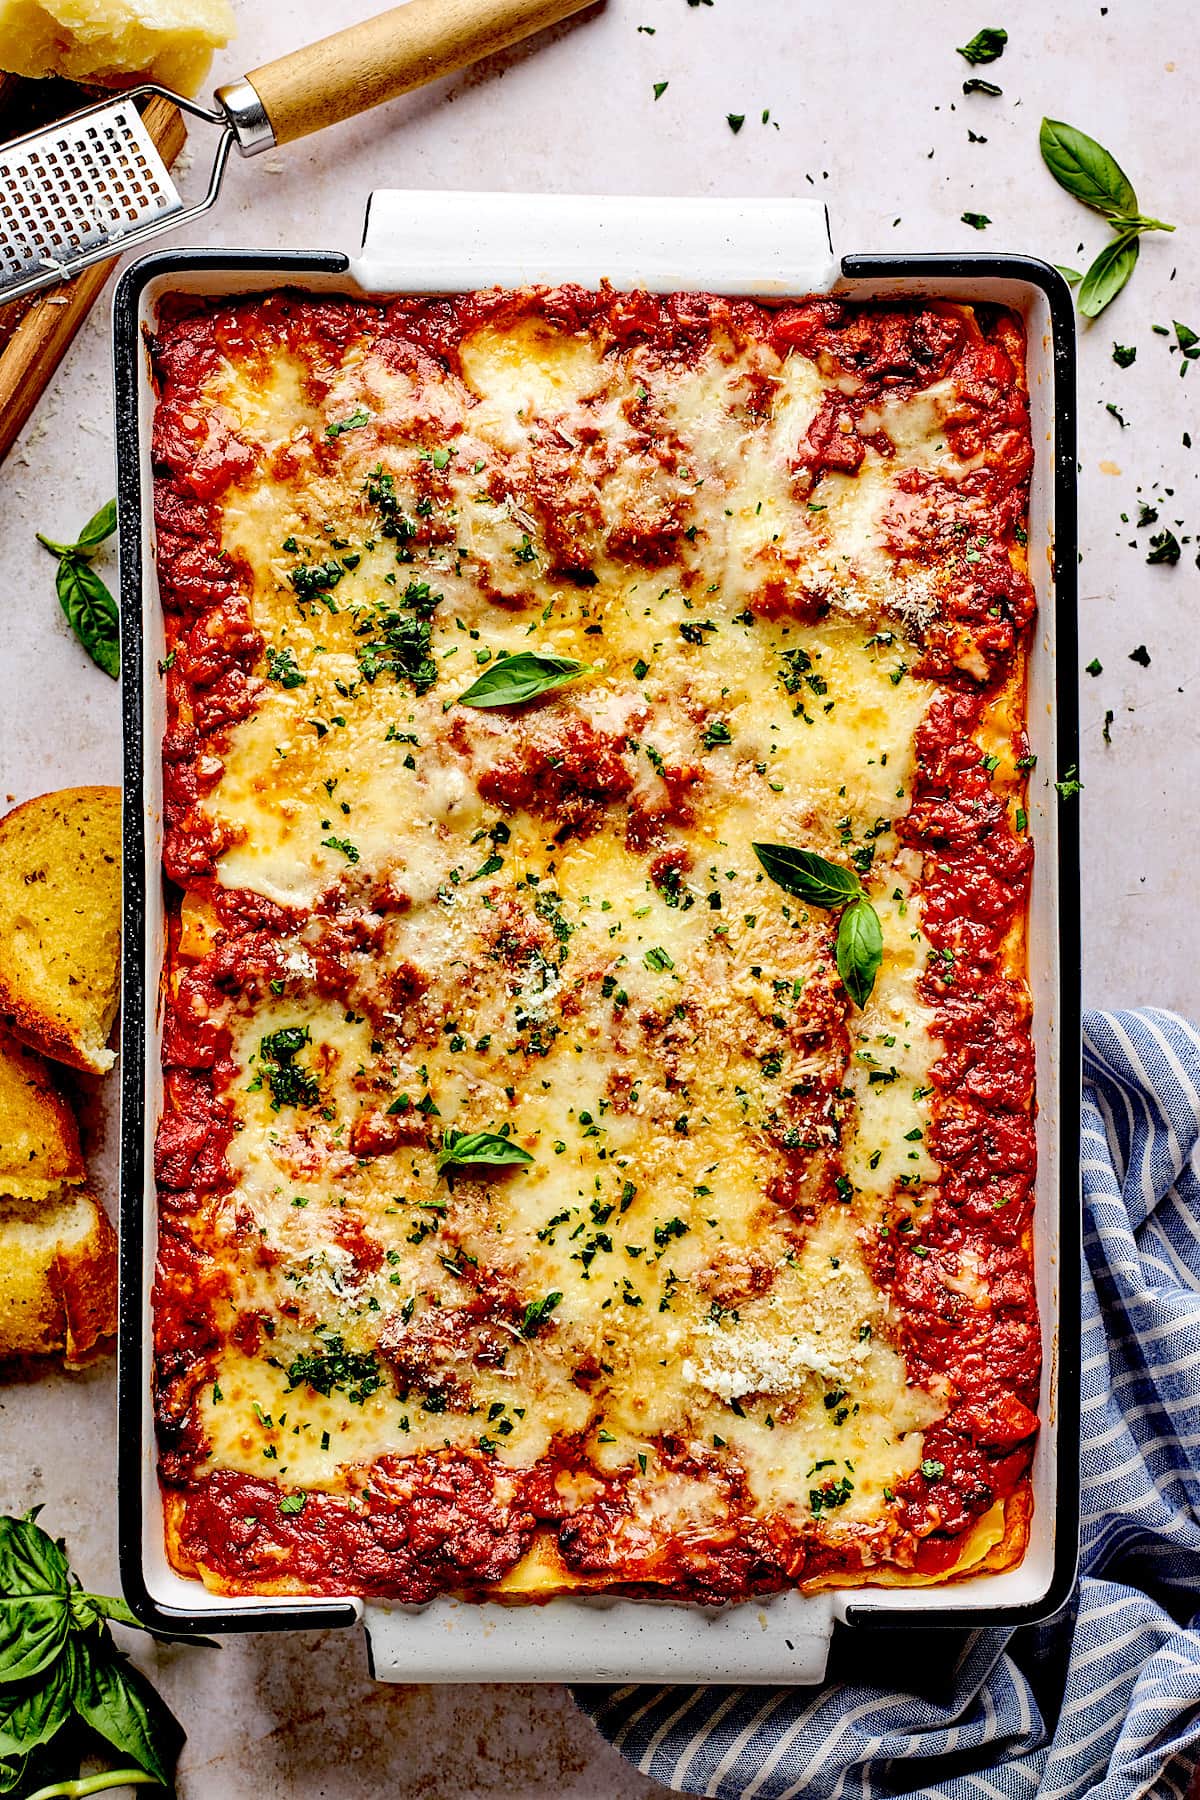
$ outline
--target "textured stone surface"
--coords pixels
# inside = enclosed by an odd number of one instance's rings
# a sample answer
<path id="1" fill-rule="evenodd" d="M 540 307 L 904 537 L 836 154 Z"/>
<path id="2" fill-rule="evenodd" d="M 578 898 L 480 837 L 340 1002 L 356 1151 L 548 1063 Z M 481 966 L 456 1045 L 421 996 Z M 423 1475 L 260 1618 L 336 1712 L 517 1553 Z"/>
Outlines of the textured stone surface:
<path id="1" fill-rule="evenodd" d="M 1200 778 L 1193 696 L 1200 670 L 1194 542 L 1176 569 L 1149 567 L 1121 513 L 1136 517 L 1138 490 L 1174 488 L 1160 512 L 1180 536 L 1200 523 L 1196 454 L 1183 446 L 1200 386 L 1150 327 L 1180 317 L 1198 329 L 1194 99 L 1200 54 L 1183 0 L 1084 0 L 1000 9 L 1011 45 L 990 74 L 1005 90 L 1003 99 L 962 98 L 967 66 L 954 52 L 987 18 L 972 4 L 930 0 L 917 9 L 861 0 L 850 26 L 788 0 L 610 0 L 536 49 L 522 49 L 365 119 L 230 171 L 222 204 L 191 235 L 206 244 L 355 248 L 365 195 L 375 185 L 823 196 L 839 250 L 1018 250 L 1082 268 L 1105 240 L 1106 227 L 1056 188 L 1039 165 L 1035 135 L 1043 112 L 1093 130 L 1122 160 L 1147 210 L 1180 225 L 1176 237 L 1149 239 L 1130 288 L 1081 341 L 1081 665 L 1097 656 L 1104 673 L 1082 674 L 1085 994 L 1092 1003 L 1150 1002 L 1200 1013 L 1200 963 L 1186 942 L 1200 870 L 1190 809 Z M 369 1682 L 358 1636 L 233 1639 L 221 1652 L 139 1651 L 191 1732 L 180 1784 L 184 1799 L 362 1800 L 385 1792 L 422 1797 L 620 1800 L 661 1792 L 605 1748 L 558 1688 L 385 1689 Z M 56 607 L 52 563 L 33 544 L 35 527 L 66 536 L 112 489 L 107 311 L 97 310 L 0 476 L 0 565 L 7 576 L 0 618 L 0 799 L 13 800 L 64 783 L 120 778 L 117 690 L 74 647 Z M 45 1524 L 67 1536 L 76 1562 L 96 1587 L 115 1585 L 114 1382 L 108 1367 L 79 1378 L 18 1379 L 0 1387 L 0 1506 L 46 1502 Z M 372 8 L 369 0 L 284 0 L 269 9 L 241 0 L 241 34 L 213 75 L 219 81 Z M 101 1190 L 115 1209 L 115 1083 L 88 1105 Z M 1113 339 L 1137 346 L 1136 364 L 1122 371 L 1111 360 Z M 982 233 L 960 222 L 965 210 L 991 216 Z M 199 186 L 206 156 L 199 147 L 187 183 Z M 1150 667 L 1128 660 L 1144 643 Z M 735 137 L 725 115 L 746 115 Z"/>

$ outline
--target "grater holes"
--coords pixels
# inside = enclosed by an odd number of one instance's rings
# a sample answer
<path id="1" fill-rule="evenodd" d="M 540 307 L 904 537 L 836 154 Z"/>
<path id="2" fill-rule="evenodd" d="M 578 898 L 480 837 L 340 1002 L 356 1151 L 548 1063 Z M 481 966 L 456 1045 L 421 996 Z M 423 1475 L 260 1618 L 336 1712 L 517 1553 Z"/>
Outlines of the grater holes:
<path id="1" fill-rule="evenodd" d="M 111 241 L 114 248 L 183 206 L 133 106 L 123 101 L 81 124 L 77 132 L 64 132 L 25 141 L 14 154 L 0 146 L 0 301 L 6 286 L 35 274 L 51 262 L 79 268 L 104 253 Z"/>

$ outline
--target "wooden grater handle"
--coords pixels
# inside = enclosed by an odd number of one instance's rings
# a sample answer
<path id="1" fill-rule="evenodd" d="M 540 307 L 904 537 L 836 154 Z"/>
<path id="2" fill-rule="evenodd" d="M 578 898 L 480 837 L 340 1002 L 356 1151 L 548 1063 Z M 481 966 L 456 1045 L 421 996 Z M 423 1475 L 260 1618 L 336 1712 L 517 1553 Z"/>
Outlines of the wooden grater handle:
<path id="1" fill-rule="evenodd" d="M 412 0 L 251 71 L 245 78 L 259 96 L 278 144 L 289 142 L 356 115 L 495 52 L 577 12 L 593 0 Z"/>

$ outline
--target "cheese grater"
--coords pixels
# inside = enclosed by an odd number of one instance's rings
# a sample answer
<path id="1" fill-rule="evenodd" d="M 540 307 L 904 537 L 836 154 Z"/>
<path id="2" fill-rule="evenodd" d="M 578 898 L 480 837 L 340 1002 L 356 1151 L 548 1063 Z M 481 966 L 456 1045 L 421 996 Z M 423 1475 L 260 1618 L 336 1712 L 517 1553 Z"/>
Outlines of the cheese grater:
<path id="1" fill-rule="evenodd" d="M 122 253 L 205 212 L 215 203 L 231 149 L 249 157 L 347 119 L 518 41 L 582 9 L 590 0 L 412 0 L 283 57 L 218 90 L 211 110 L 154 83 L 145 83 L 0 146 L 0 304 L 68 279 L 97 261 Z M 142 122 L 138 103 L 157 93 L 219 133 L 207 191 L 200 200 L 185 204 Z"/>

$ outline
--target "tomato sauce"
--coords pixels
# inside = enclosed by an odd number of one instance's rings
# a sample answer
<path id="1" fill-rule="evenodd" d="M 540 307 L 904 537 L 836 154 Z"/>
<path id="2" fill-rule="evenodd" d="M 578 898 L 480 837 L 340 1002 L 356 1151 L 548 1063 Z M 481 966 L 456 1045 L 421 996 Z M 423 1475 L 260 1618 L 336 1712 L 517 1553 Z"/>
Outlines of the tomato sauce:
<path id="1" fill-rule="evenodd" d="M 716 1602 L 888 1559 L 932 1574 L 952 1566 L 968 1527 L 1027 1478 L 1035 1432 L 1041 1350 L 1028 1230 L 1036 1164 L 1028 993 L 1005 949 L 1025 909 L 1033 851 L 994 784 L 976 738 L 989 702 L 1017 664 L 1035 603 L 1018 556 L 1032 457 L 1019 325 L 942 302 L 865 308 L 827 297 L 772 308 L 700 294 L 621 294 L 566 285 L 541 295 L 537 316 L 555 331 L 595 333 L 601 347 L 641 345 L 685 369 L 717 338 L 765 340 L 782 356 L 798 349 L 835 385 L 793 452 L 794 474 L 854 473 L 869 449 L 889 454 L 876 417 L 880 403 L 952 382 L 946 440 L 973 468 L 956 483 L 919 469 L 900 475 L 884 532 L 896 553 L 954 552 L 955 578 L 925 636 L 919 672 L 942 684 L 917 735 L 915 787 L 900 838 L 922 858 L 922 925 L 934 952 L 920 985 L 946 1049 L 933 1071 L 928 1146 L 942 1173 L 924 1192 L 917 1233 L 897 1218 L 868 1247 L 875 1280 L 890 1295 L 913 1382 L 951 1389 L 948 1412 L 925 1434 L 921 1469 L 899 1485 L 886 1519 L 827 1539 L 805 1518 L 753 1519 L 728 1487 L 729 1524 L 638 1561 L 630 1475 L 599 1478 L 577 1444 L 559 1444 L 532 1470 L 509 1470 L 479 1451 L 381 1459 L 357 1473 L 358 1497 L 310 1493 L 286 1513 L 275 1483 L 226 1470 L 207 1471 L 196 1398 L 221 1348 L 222 1292 L 188 1226 L 229 1189 L 231 1044 L 222 1020 L 227 1000 L 279 976 L 278 943 L 304 916 L 213 880 L 226 839 L 201 804 L 219 776 L 228 732 L 257 705 L 263 641 L 249 617 L 249 575 L 222 549 L 219 497 L 253 470 L 256 456 L 198 393 L 227 356 L 266 377 L 280 349 L 322 347 L 306 380 L 318 398 L 349 346 L 362 338 L 405 370 L 429 358 L 458 373 L 462 340 L 483 326 L 505 327 L 529 311 L 528 297 L 507 291 L 382 303 L 281 293 L 229 303 L 167 302 L 153 352 L 161 399 L 153 439 L 160 584 L 168 629 L 164 863 L 169 878 L 211 900 L 225 934 L 168 1001 L 164 1049 L 168 1102 L 156 1143 L 161 1225 L 156 1302 L 156 1399 L 163 1480 L 184 1494 L 179 1549 L 225 1588 L 375 1594 L 412 1602 L 497 1581 L 523 1556 L 540 1524 L 552 1530 L 565 1563 L 584 1580 Z M 634 786 L 617 740 L 577 720 L 554 739 L 528 735 L 480 784 L 495 806 L 528 808 L 577 833 Z M 796 1169 L 772 1199 L 803 1223 L 831 1201 L 834 1161 L 810 1150 L 834 1100 L 823 1090 L 798 1097 L 786 1124 Z M 660 798 L 631 805 L 629 843 L 659 847 L 690 815 L 697 768 L 665 765 Z M 608 548 L 651 564 L 671 554 L 677 525 L 664 514 L 644 540 Z M 318 983 L 332 993 L 345 983 L 334 921 L 327 919 Z M 587 1504 L 563 1502 L 555 1478 L 583 1467 L 598 1490 Z M 979 1270 L 984 1306 L 939 1278 L 950 1264 Z M 362 1156 L 393 1148 L 393 1120 L 364 1126 Z M 772 604 L 799 617 L 815 616 L 808 599 L 780 588 Z M 529 948 L 508 940 L 501 910 L 496 944 L 515 968 Z M 550 491 L 567 493 L 572 470 L 563 458 L 545 473 Z M 661 1458 L 687 1473 L 692 1452 L 664 1440 Z M 568 534 L 555 553 L 568 574 L 576 552 Z M 378 926 L 345 925 L 347 950 Z M 654 866 L 664 878 L 678 866 L 668 849 Z M 258 1340 L 260 1322 L 247 1317 L 236 1328 Z M 846 1035 L 835 1006 L 828 1029 Z"/>

